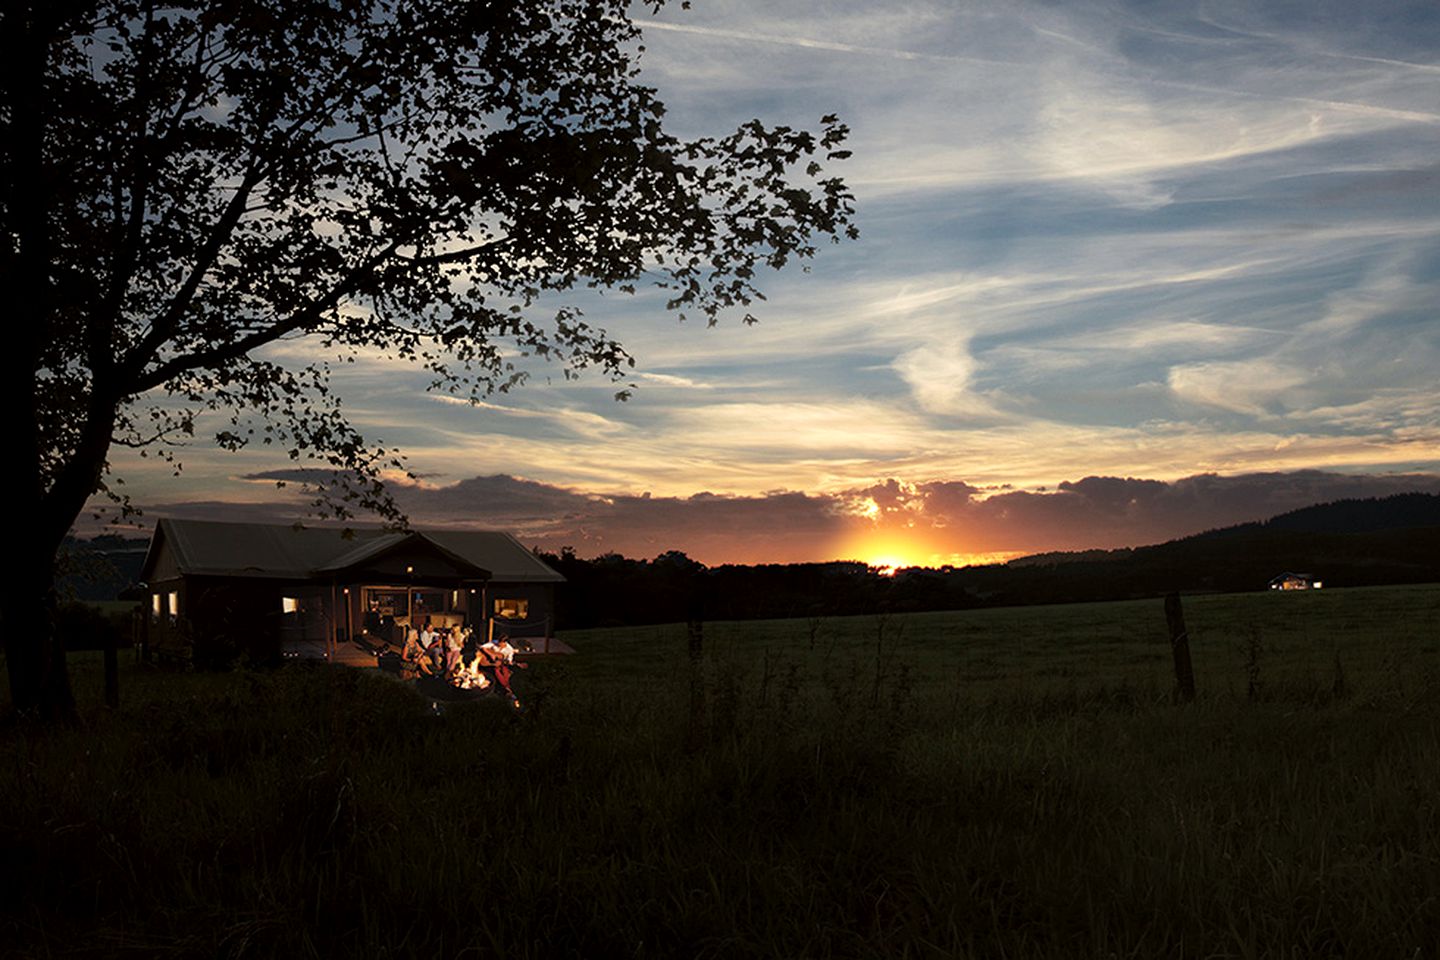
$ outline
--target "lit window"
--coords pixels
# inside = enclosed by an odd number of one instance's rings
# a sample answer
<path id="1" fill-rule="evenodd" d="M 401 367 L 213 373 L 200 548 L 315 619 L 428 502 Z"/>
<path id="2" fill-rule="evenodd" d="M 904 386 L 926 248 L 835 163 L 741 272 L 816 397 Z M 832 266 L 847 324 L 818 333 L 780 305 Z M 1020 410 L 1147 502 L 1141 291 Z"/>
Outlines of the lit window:
<path id="1" fill-rule="evenodd" d="M 289 614 L 298 613 L 300 609 L 300 602 L 298 598 L 292 597 L 282 597 L 282 613 Z"/>
<path id="2" fill-rule="evenodd" d="M 179 612 L 179 605 L 178 592 L 170 592 L 167 594 L 168 602 L 168 611 L 170 616 L 178 616 Z"/>
<path id="3" fill-rule="evenodd" d="M 494 616 L 503 619 L 526 619 L 528 615 L 528 600 L 515 598 L 496 598 L 494 602 Z"/>
<path id="4" fill-rule="evenodd" d="M 152 594 L 152 609 L 153 615 L 157 617 L 161 615 L 163 611 L 163 598 L 161 593 Z"/>

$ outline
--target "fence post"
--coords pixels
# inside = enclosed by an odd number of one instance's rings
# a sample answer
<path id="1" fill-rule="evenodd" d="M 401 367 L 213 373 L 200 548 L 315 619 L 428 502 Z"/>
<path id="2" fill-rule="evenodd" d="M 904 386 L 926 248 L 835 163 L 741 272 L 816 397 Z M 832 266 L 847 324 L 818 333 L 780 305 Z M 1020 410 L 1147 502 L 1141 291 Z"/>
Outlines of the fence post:
<path id="1" fill-rule="evenodd" d="M 1195 685 L 1187 632 L 1185 626 L 1182 606 L 1178 592 L 1172 592 L 1166 595 L 1164 604 L 1171 645 L 1179 699 L 1183 702 L 1193 701 L 1195 695 Z"/>
<path id="2" fill-rule="evenodd" d="M 112 633 L 108 633 L 104 642 L 104 664 L 105 698 L 107 706 L 111 708 L 118 708 L 119 704 L 118 673 L 118 659 L 116 638 Z"/>
<path id="3" fill-rule="evenodd" d="M 705 715 L 705 700 L 703 670 L 703 616 L 698 602 L 692 602 L 687 625 L 687 637 L 690 679 L 690 714 L 687 747 L 691 753 L 699 748 L 704 737 Z"/>

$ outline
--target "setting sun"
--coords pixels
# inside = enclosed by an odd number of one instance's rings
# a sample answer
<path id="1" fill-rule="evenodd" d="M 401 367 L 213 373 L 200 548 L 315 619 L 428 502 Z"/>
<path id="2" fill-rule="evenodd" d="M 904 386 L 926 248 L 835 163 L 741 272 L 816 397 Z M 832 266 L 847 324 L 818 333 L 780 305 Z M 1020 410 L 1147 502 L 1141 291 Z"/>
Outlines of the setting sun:
<path id="1" fill-rule="evenodd" d="M 882 575 L 887 576 L 893 576 L 898 569 L 917 565 L 892 556 L 870 558 L 865 561 L 867 565 Z"/>
<path id="2" fill-rule="evenodd" d="M 858 531 L 837 543 L 834 558 L 861 560 L 886 575 L 892 575 L 899 569 L 922 566 L 938 566 L 950 562 L 950 552 L 937 531 L 931 528 L 908 526 L 887 529 L 877 524 L 867 524 L 869 529 Z"/>
<path id="3" fill-rule="evenodd" d="M 897 571 L 912 567 L 926 567 L 930 568 L 975 566 L 1002 563 L 1023 555 L 1023 551 L 956 552 L 944 536 L 947 531 L 916 526 L 906 526 L 895 529 L 883 529 L 877 525 L 840 541 L 833 550 L 833 558 L 840 560 L 859 560 L 886 576 L 893 576 Z"/>

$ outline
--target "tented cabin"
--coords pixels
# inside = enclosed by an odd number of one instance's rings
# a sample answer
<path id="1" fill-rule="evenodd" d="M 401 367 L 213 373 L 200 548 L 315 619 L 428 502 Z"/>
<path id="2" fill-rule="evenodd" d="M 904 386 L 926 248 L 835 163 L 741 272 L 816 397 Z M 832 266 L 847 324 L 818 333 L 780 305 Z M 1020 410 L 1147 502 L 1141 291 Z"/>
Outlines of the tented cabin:
<path id="1" fill-rule="evenodd" d="M 286 654 L 348 660 L 357 638 L 364 646 L 401 645 L 408 626 L 469 626 L 482 636 L 501 631 L 516 641 L 529 641 L 537 650 L 552 635 L 555 585 L 565 579 L 508 534 L 494 531 L 428 530 L 403 533 L 378 529 L 343 530 L 339 528 L 161 519 L 154 532 L 141 573 L 149 594 L 144 644 L 158 656 L 224 661 L 242 654 L 253 660 L 278 659 Z"/>

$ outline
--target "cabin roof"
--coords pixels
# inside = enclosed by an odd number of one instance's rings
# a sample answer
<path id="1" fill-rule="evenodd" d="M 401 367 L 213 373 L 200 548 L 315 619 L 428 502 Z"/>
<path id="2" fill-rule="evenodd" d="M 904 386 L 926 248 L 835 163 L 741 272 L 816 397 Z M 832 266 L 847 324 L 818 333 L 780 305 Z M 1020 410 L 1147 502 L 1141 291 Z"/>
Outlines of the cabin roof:
<path id="1" fill-rule="evenodd" d="M 161 519 L 156 525 L 141 576 L 149 580 L 162 543 L 167 547 L 179 572 L 184 575 L 227 576 L 304 579 L 342 572 L 411 544 L 438 552 L 463 568 L 470 568 L 478 577 L 500 582 L 563 582 L 563 578 L 507 532 L 474 530 L 422 530 L 399 532 L 377 528 L 351 528 L 347 537 L 342 528 L 195 520 Z"/>
<path id="2" fill-rule="evenodd" d="M 1271 580 L 1272 583 L 1288 580 L 1309 580 L 1313 579 L 1311 575 L 1307 573 L 1285 572 L 1278 575 Z"/>

